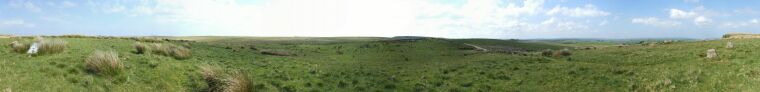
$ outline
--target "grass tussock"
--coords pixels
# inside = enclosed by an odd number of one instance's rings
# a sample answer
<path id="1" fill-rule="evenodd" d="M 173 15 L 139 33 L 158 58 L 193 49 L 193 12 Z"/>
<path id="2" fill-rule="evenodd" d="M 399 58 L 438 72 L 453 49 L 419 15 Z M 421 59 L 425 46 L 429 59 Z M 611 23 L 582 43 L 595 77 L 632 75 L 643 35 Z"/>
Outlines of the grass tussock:
<path id="1" fill-rule="evenodd" d="M 152 52 L 152 53 L 161 55 L 174 57 L 176 59 L 187 59 L 191 57 L 191 50 L 183 46 L 171 45 L 155 43 L 151 44 L 143 44 L 138 42 L 138 43 L 135 44 L 135 48 L 136 48 L 138 54 L 148 52 Z"/>
<path id="2" fill-rule="evenodd" d="M 90 36 L 81 35 L 75 34 L 70 34 L 66 35 L 62 35 L 58 37 L 67 38 L 93 38 Z"/>
<path id="3" fill-rule="evenodd" d="M 90 72 L 102 75 L 111 76 L 117 75 L 121 73 L 124 69 L 124 68 L 123 64 L 119 61 L 118 54 L 112 51 L 96 51 L 86 59 L 86 69 Z"/>
<path id="4" fill-rule="evenodd" d="M 541 52 L 542 57 L 543 56 L 549 57 L 553 55 L 553 54 L 552 50 L 548 49 L 544 50 Z"/>
<path id="5" fill-rule="evenodd" d="M 185 59 L 190 58 L 191 54 L 190 50 L 184 47 L 180 46 L 173 45 L 169 47 L 170 53 L 172 57 L 179 59 Z"/>
<path id="6" fill-rule="evenodd" d="M 564 50 L 559 50 L 554 52 L 553 55 L 555 57 L 564 57 L 572 55 L 571 51 L 567 49 L 562 49 Z"/>
<path id="7" fill-rule="evenodd" d="M 33 43 L 37 43 L 38 48 L 37 52 L 38 50 L 37 54 L 51 54 L 60 53 L 64 51 L 67 46 L 68 45 L 66 41 L 59 39 L 47 39 L 40 37 L 36 37 L 34 38 L 35 42 Z M 10 44 L 13 51 L 19 53 L 26 53 L 31 47 L 32 46 L 31 43 L 25 43 L 17 41 L 15 41 Z"/>
<path id="8" fill-rule="evenodd" d="M 148 47 L 144 44 L 140 42 L 137 42 L 133 45 L 136 50 L 135 53 L 138 54 L 145 54 L 143 53 L 148 52 Z"/>
<path id="9" fill-rule="evenodd" d="M 50 40 L 43 40 L 40 42 L 39 43 L 38 53 L 43 54 L 49 54 L 60 53 L 64 51 L 67 45 L 68 44 L 64 41 L 60 39 L 52 39 Z"/>
<path id="10" fill-rule="evenodd" d="M 156 43 L 165 41 L 164 40 L 164 39 L 152 37 L 132 37 L 134 38 L 130 38 L 136 41 L 145 42 Z"/>
<path id="11" fill-rule="evenodd" d="M 10 44 L 10 45 L 14 53 L 15 52 L 20 53 L 24 53 L 29 49 L 29 45 L 21 43 L 17 41 L 15 41 Z"/>
<path id="12" fill-rule="evenodd" d="M 251 91 L 252 87 L 251 82 L 245 74 L 237 71 L 230 72 L 226 72 L 222 69 L 217 67 L 208 65 L 203 65 L 205 66 L 200 66 L 201 73 L 203 78 L 207 85 L 207 91 L 212 92 L 247 92 Z"/>

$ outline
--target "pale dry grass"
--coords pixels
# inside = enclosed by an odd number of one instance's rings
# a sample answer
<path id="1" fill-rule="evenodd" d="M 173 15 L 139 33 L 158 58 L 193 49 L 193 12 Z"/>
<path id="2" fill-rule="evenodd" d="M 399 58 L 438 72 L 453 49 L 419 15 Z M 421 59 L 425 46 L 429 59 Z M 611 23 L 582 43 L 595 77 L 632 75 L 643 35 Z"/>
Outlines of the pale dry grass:
<path id="1" fill-rule="evenodd" d="M 136 50 L 136 52 L 134 53 L 141 54 L 145 54 L 143 53 L 148 52 L 148 47 L 144 44 L 140 42 L 137 42 L 133 45 Z"/>
<path id="2" fill-rule="evenodd" d="M 207 85 L 207 91 L 212 92 L 247 92 L 251 91 L 252 85 L 251 87 L 251 82 L 245 74 L 238 71 L 228 72 L 226 72 L 222 69 L 214 66 L 208 65 L 201 65 L 203 66 L 199 66 L 203 78 Z"/>
<path id="3" fill-rule="evenodd" d="M 122 62 L 121 63 L 118 57 L 118 54 L 112 51 L 98 51 L 100 50 L 96 51 L 86 59 L 86 66 L 87 70 L 93 73 L 99 74 L 102 75 L 111 76 L 120 74 L 124 69 Z"/>
<path id="4" fill-rule="evenodd" d="M 191 50 L 182 46 L 172 45 L 173 44 L 166 45 L 164 44 L 155 43 L 147 45 L 148 48 L 146 49 L 150 49 L 150 51 L 156 54 L 173 57 L 176 59 L 187 59 L 191 57 Z"/>
<path id="5" fill-rule="evenodd" d="M 21 43 L 17 41 L 14 41 L 14 42 L 10 44 L 13 51 L 19 53 L 25 53 L 29 48 L 30 47 L 26 44 Z"/>
<path id="6" fill-rule="evenodd" d="M 60 53 L 64 51 L 67 45 L 68 44 L 64 41 L 60 39 L 52 39 L 50 40 L 42 40 L 39 44 L 39 48 L 38 53 L 43 54 L 49 54 Z"/>

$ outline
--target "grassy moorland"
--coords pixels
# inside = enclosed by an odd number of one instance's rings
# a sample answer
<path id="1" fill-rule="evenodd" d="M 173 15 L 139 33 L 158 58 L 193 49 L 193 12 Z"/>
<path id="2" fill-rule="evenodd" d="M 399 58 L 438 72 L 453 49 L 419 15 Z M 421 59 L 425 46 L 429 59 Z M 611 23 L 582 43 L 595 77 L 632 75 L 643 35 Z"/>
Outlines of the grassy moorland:
<path id="1" fill-rule="evenodd" d="M 563 57 L 553 57 L 542 56 L 540 51 L 547 49 L 573 48 L 572 45 L 555 45 L 550 42 L 529 42 L 514 40 L 468 39 L 425 39 L 410 41 L 387 38 L 353 37 L 314 38 L 308 37 L 169 37 L 173 39 L 183 39 L 192 41 L 133 40 L 129 39 L 76 37 L 72 38 L 46 38 L 50 39 L 60 39 L 68 43 L 63 52 L 32 56 L 14 52 L 9 45 L 0 46 L 0 89 L 7 91 L 113 91 L 121 92 L 166 91 L 217 91 L 216 82 L 229 83 L 224 81 L 245 79 L 251 82 L 244 88 L 252 91 L 311 92 L 331 92 L 402 91 L 464 92 L 477 91 L 507 92 L 514 91 L 756 91 L 760 90 L 760 64 L 755 56 L 759 55 L 760 40 L 746 39 L 681 42 L 651 45 L 635 45 L 620 47 L 610 47 L 587 50 L 573 50 L 572 55 Z M 137 42 L 144 44 L 157 44 L 181 46 L 188 49 L 191 53 L 189 58 L 175 58 L 173 54 L 151 53 L 139 53 L 135 47 Z M 123 67 L 118 72 L 108 73 L 93 71 L 87 62 L 95 60 L 115 60 L 113 59 L 88 59 L 94 57 L 116 57 Z M 705 51 L 711 48 L 716 48 L 720 59 L 704 59 Z M 13 41 L 32 42 L 32 38 L 0 38 L 0 43 L 9 43 Z M 489 49 L 491 52 L 474 51 L 463 43 L 475 45 Z M 735 48 L 724 48 L 728 41 L 734 42 Z M 215 74 L 229 74 L 215 79 Z"/>

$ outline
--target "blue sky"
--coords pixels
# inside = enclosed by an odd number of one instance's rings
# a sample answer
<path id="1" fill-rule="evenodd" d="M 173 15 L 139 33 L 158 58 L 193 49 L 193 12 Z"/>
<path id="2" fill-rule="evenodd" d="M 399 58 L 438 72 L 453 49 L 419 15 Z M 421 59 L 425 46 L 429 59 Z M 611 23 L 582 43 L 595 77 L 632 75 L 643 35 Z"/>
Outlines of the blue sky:
<path id="1" fill-rule="evenodd" d="M 410 35 L 455 38 L 497 38 L 501 39 L 514 38 L 526 39 L 539 38 L 717 38 L 726 33 L 737 32 L 760 33 L 760 1 L 756 0 L 588 0 L 6 0 L 0 2 L 0 34 L 29 35 L 52 35 L 75 34 L 123 36 L 151 36 L 158 35 L 181 36 L 294 36 L 387 36 Z"/>

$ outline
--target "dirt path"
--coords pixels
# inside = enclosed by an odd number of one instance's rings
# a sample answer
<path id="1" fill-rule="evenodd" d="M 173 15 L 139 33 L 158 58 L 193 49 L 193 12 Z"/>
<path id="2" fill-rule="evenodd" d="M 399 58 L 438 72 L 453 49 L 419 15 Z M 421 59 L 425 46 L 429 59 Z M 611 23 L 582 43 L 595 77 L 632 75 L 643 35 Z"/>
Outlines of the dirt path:
<path id="1" fill-rule="evenodd" d="M 481 51 L 486 52 L 489 50 L 475 45 L 464 43 L 466 45 L 476 48 L 476 51 Z"/>

